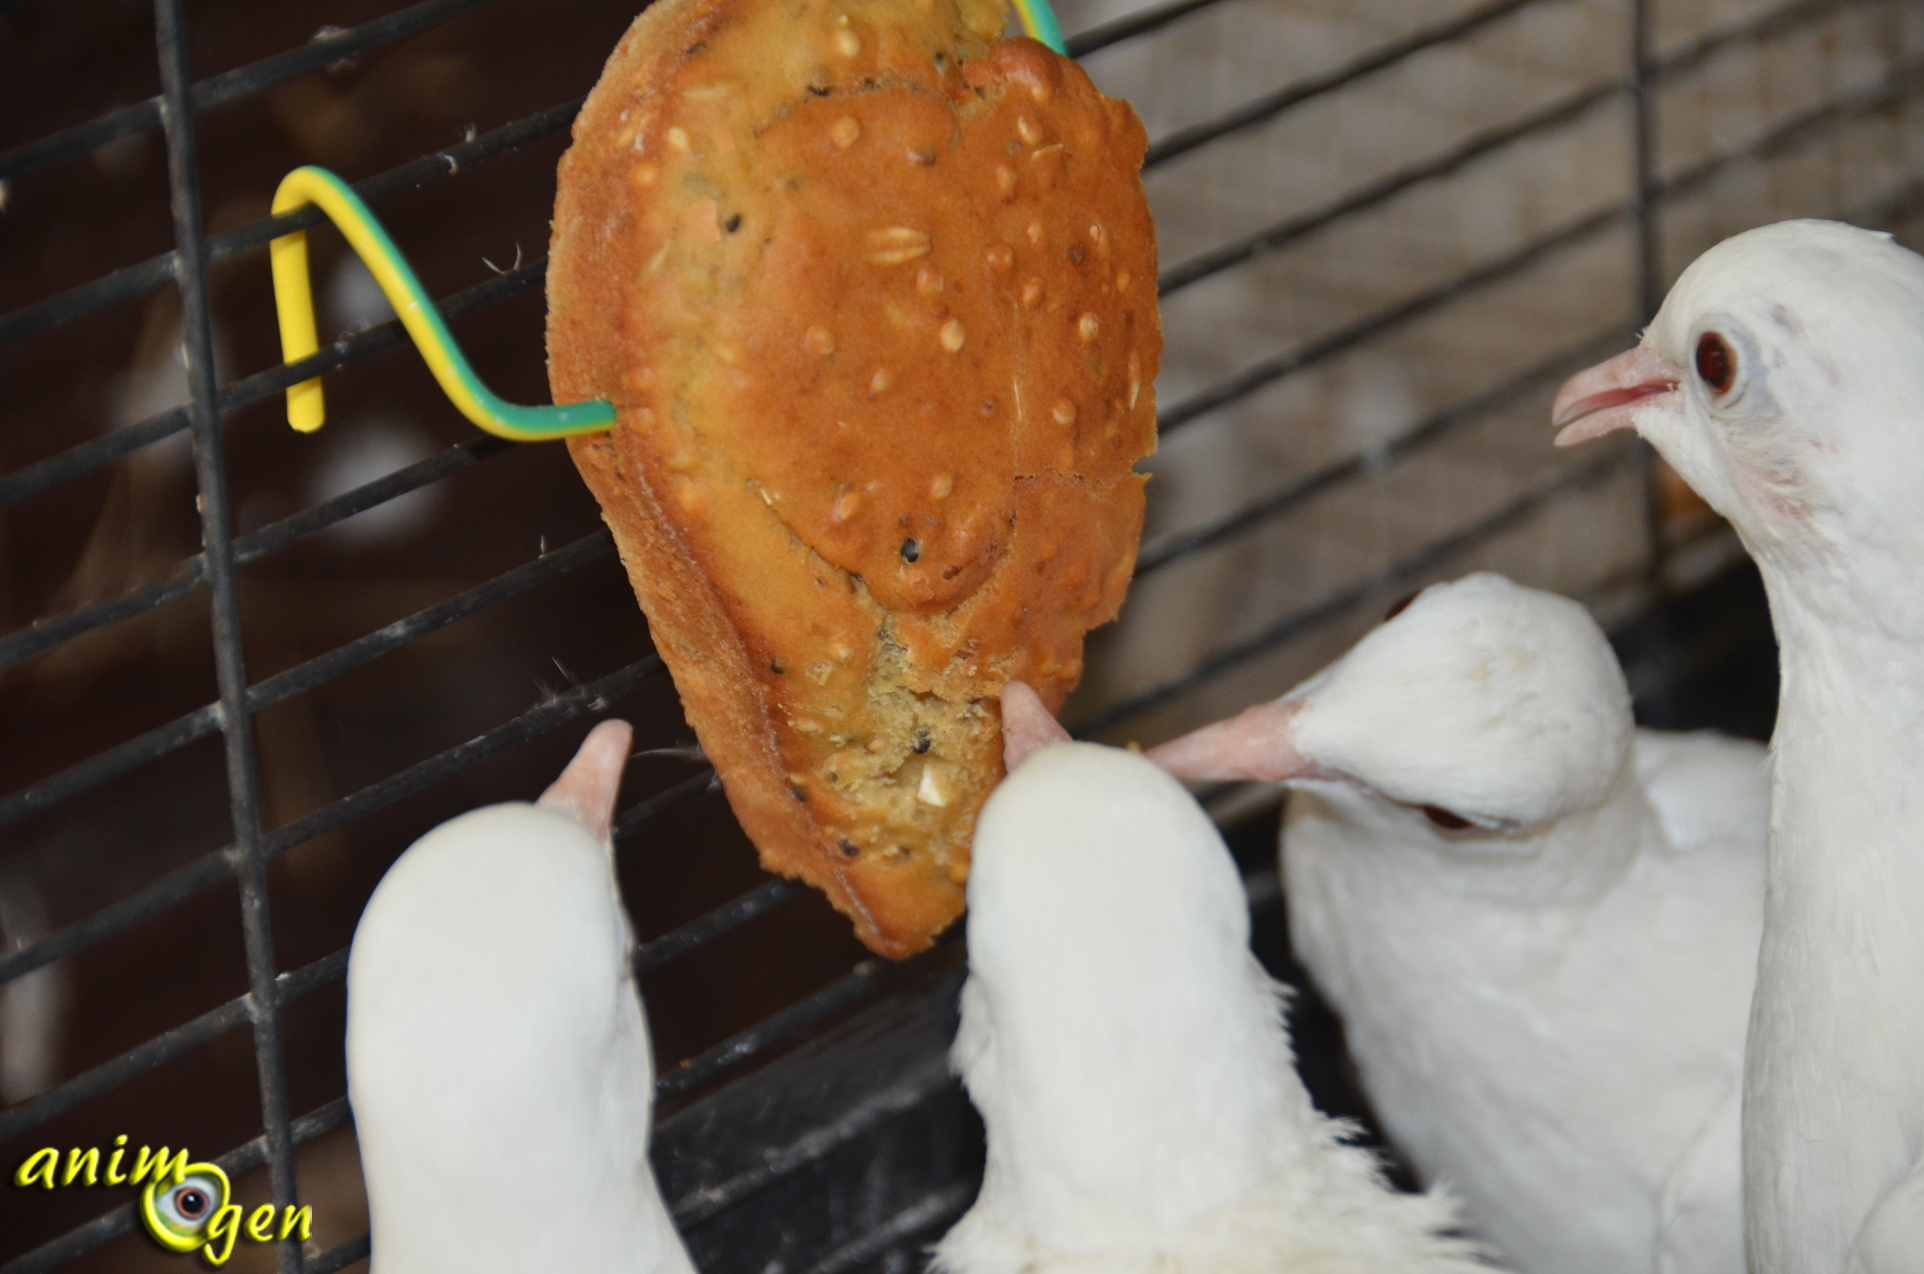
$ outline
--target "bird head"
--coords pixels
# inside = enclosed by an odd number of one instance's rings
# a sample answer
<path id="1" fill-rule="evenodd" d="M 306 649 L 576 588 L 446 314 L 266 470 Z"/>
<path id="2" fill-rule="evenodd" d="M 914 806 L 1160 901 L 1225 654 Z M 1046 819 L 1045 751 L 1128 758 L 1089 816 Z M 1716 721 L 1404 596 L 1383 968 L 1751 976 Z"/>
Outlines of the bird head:
<path id="1" fill-rule="evenodd" d="M 1578 603 L 1486 573 L 1425 589 L 1333 664 L 1280 699 L 1159 746 L 1147 755 L 1179 777 L 1199 781 L 1247 779 L 1360 786 L 1445 829 L 1479 828 L 1502 833 L 1529 832 L 1603 803 L 1627 762 L 1633 729 L 1627 685 L 1613 652 L 1595 622 Z"/>
<path id="2" fill-rule="evenodd" d="M 1130 751 L 1064 740 L 1025 688 L 1012 685 L 1002 699 L 1011 770 L 984 805 L 974 832 L 966 917 L 970 970 L 953 1058 L 988 1128 L 988 1172 L 978 1210 L 1054 1251 L 1088 1253 L 1166 1235 L 1195 1217 L 1243 1198 L 1290 1147 L 1284 1121 L 1312 1119 L 1293 1074 L 1278 994 L 1249 953 L 1247 901 L 1231 856 L 1211 821 L 1176 780 Z M 1054 744 L 1017 752 L 1044 736 Z"/>
<path id="3" fill-rule="evenodd" d="M 371 1212 L 375 1263 L 382 1269 L 457 1268 L 479 1271 L 616 1267 L 555 1257 L 555 1251 L 597 1254 L 599 1242 L 660 1253 L 664 1270 L 690 1269 L 657 1193 L 644 1155 L 651 1123 L 652 1058 L 632 966 L 632 931 L 617 887 L 609 838 L 610 817 L 632 733 L 623 722 L 603 722 L 538 803 L 508 802 L 468 812 L 426 833 L 392 866 L 370 899 L 355 932 L 347 970 L 347 1070 Z"/>
<path id="4" fill-rule="evenodd" d="M 1552 407 L 1560 446 L 1571 446 L 1624 428 L 1638 431 L 1716 510 L 1730 520 L 1759 559 L 1821 557 L 1838 540 L 1876 545 L 1895 527 L 1909 527 L 1924 473 L 1924 291 L 1924 260 L 1880 234 L 1833 222 L 1803 220 L 1761 227 L 1727 239 L 1700 256 L 1679 278 L 1637 347 L 1569 379 Z"/>

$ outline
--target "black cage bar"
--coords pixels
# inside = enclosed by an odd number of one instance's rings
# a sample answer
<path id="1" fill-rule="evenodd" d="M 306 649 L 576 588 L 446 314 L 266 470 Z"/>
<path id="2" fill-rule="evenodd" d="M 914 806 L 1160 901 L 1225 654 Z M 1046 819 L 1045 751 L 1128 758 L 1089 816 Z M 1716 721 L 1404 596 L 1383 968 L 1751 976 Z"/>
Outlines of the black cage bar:
<path id="1" fill-rule="evenodd" d="M 300 85 L 495 11 L 553 41 L 572 39 L 514 0 L 426 0 L 209 72 L 194 55 L 234 9 L 154 0 L 157 92 L 0 149 L 0 207 L 19 207 L 158 135 L 172 247 L 133 252 L 82 281 L 6 287 L 0 354 L 17 360 L 148 308 L 176 329 L 186 383 L 182 401 L 40 453 L 33 418 L 9 415 L 0 511 L 27 527 L 162 454 L 178 435 L 190 439 L 199 548 L 121 589 L 80 597 L 51 590 L 0 637 L 1 698 L 57 659 L 159 618 L 203 607 L 212 694 L 149 725 L 92 727 L 86 754 L 15 766 L 33 777 L 0 793 L 0 869 L 11 844 L 140 863 L 132 878 L 0 948 L 0 991 L 81 959 L 127 958 L 139 933 L 186 908 L 237 905 L 244 979 L 201 996 L 213 1006 L 96 1056 L 0 1111 L 0 1144 L 9 1168 L 103 1102 L 163 1069 L 240 1039 L 257 1096 L 250 1137 L 206 1154 L 237 1178 L 263 1168 L 273 1203 L 304 1202 L 299 1153 L 352 1122 L 344 1097 L 298 1098 L 290 1085 L 291 1015 L 341 990 L 345 946 L 288 959 L 275 934 L 300 914 L 287 865 L 388 816 L 429 824 L 428 807 L 504 773 L 525 784 L 588 719 L 617 708 L 657 722 L 645 745 L 685 741 L 664 669 L 638 633 L 586 679 L 552 656 L 562 684 L 287 815 L 272 810 L 257 724 L 349 679 L 574 587 L 633 610 L 605 530 L 535 546 L 316 653 L 254 659 L 247 572 L 316 553 L 359 519 L 519 463 L 508 443 L 467 435 L 294 509 L 256 517 L 239 506 L 229 476 L 237 423 L 266 430 L 281 391 L 301 379 L 412 358 L 393 319 L 346 332 L 303 364 L 225 374 L 214 294 L 218 271 L 242 271 L 265 296 L 267 240 L 320 216 L 211 213 L 208 130 L 244 112 L 298 109 Z M 1159 385 L 1165 442 L 1220 426 L 1222 414 L 1483 303 L 1546 267 L 1627 237 L 1628 304 L 1448 401 L 1423 403 L 1380 437 L 1307 464 L 1187 522 L 1153 519 L 1138 565 L 1138 590 L 1256 540 L 1393 472 L 1421 472 L 1442 447 L 1507 412 L 1540 413 L 1561 376 L 1631 341 L 1703 230 L 1696 204 L 1722 183 L 1878 120 L 1903 130 L 1924 73 L 1918 6 L 1905 0 L 1800 0 L 1751 6 L 1743 19 L 1664 38 L 1659 0 L 1608 0 L 1625 47 L 1597 54 L 1595 76 L 1353 183 L 1266 213 L 1194 250 L 1164 251 L 1160 290 L 1167 305 L 1461 177 L 1604 122 L 1626 155 L 1608 196 L 1234 367 Z M 669 1200 L 703 1269 L 905 1270 L 973 1197 L 980 1134 L 944 1062 L 964 953 L 956 936 L 897 966 L 831 948 L 839 970 L 661 1065 L 656 1156 Z M 1546 516 L 1628 480 L 1649 507 L 1641 550 L 1585 596 L 1648 647 L 1653 616 L 1733 553 L 1715 524 L 1665 522 L 1647 454 L 1633 445 L 1542 465 L 1441 529 L 1250 623 L 1174 666 L 1095 686 L 1072 706 L 1079 734 L 1148 742 L 1208 708 L 1205 693 L 1243 675 L 1269 687 L 1409 587 L 1466 570 Z M 1149 178 L 1473 43 L 1580 0 L 1418 5 L 1398 28 L 1232 105 L 1150 133 Z M 1681 163 L 1662 162 L 1665 103 L 1743 49 L 1796 49 L 1829 23 L 1884 21 L 1894 33 L 1881 66 L 1761 118 Z M 118 785 L 193 764 L 218 736 L 223 840 L 191 852 L 49 841 L 36 828 L 87 805 L 113 806 Z M 377 213 L 416 206 L 446 218 L 447 193 L 538 148 L 549 168 L 590 80 L 577 76 L 570 96 L 382 169 L 346 173 Z M 780 917 L 826 910 L 799 885 L 767 879 L 650 929 L 636 960 L 645 975 L 699 960 Z M 657 838 L 728 825 L 712 772 L 670 755 L 640 762 L 616 834 L 623 860 L 662 854 Z M 1072 51 L 1103 80 L 1104 61 L 1183 40 L 1214 14 L 1261 0 L 1179 0 L 1118 15 L 1063 5 Z M 0 1251 L 6 1274 L 96 1266 L 139 1221 L 124 1201 L 53 1235 Z M 441 290 L 442 313 L 459 328 L 534 303 L 544 276 L 539 251 Z M 1924 175 L 1914 171 L 1826 213 L 1902 229 L 1919 212 Z M 274 1245 L 283 1274 L 340 1270 L 366 1258 L 365 1233 L 304 1251 L 294 1239 Z M 1695 673 L 1661 635 L 1633 676 L 1646 710 Z M 1273 798 L 1232 790 L 1209 795 L 1224 825 L 1273 837 Z M 1341 1105 L 1332 1033 L 1303 1017 L 1303 1053 L 1319 1095 Z M 52 0 L 0 4 L 0 59 L 21 58 Z M 1251 851 L 1251 905 L 1273 930 L 1281 903 L 1263 849 Z M 13 239 L 0 211 L 0 258 L 23 277 L 35 244 Z M 38 1202 L 8 1187 L 7 1211 L 22 1215 Z M 379 834 L 387 862 L 408 837 Z"/>

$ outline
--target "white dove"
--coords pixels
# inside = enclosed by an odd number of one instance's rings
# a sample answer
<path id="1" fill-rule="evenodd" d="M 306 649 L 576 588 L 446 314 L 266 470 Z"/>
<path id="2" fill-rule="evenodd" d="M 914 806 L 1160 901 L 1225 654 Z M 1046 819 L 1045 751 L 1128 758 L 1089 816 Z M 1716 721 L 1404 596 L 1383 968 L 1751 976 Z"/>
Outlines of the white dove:
<path id="1" fill-rule="evenodd" d="M 608 824 L 632 732 L 624 722 L 606 721 L 593 730 L 566 771 L 537 804 L 505 803 L 470 812 L 431 830 L 404 853 L 378 885 L 357 927 L 348 961 L 347 1078 L 370 1209 L 373 1272 L 391 1274 L 520 1274 L 540 1270 L 630 1274 L 693 1274 L 693 1267 L 661 1199 L 647 1156 L 654 1089 L 650 1042 L 631 966 L 632 936 L 613 873 Z"/>
<path id="2" fill-rule="evenodd" d="M 1441 1195 L 1402 1195 L 1385 1186 L 1373 1155 L 1343 1142 L 1350 1129 L 1316 1112 L 1294 1068 L 1281 991 L 1249 952 L 1247 901 L 1229 852 L 1210 821 L 1177 782 L 1137 755 L 1091 744 L 1044 746 L 1026 763 L 1021 757 L 1041 737 L 1065 738 L 1027 687 L 1013 682 L 1001 699 L 1010 770 L 977 819 L 968 889 L 969 972 L 952 1059 L 987 1126 L 987 1168 L 979 1198 L 935 1249 L 936 1269 L 954 1274 L 1298 1274 L 1488 1274 L 1467 1242 L 1445 1235 L 1455 1221 L 1453 1206 Z"/>
<path id="3" fill-rule="evenodd" d="M 1763 748 L 1717 735 L 1634 732 L 1626 683 L 1610 645 L 1581 605 L 1487 573 L 1428 588 L 1330 667 L 1284 697 L 1151 751 L 1150 757 L 1187 779 L 1279 779 L 1295 786 L 1281 846 L 1291 933 L 1298 956 L 1340 1016 L 1364 1088 L 1384 1128 L 1423 1176 L 1458 1191 L 1474 1228 L 1529 1274 L 1744 1274 L 1737 1116 L 1745 1029 L 1761 921 L 1768 792 Z"/>
<path id="4" fill-rule="evenodd" d="M 1637 348 L 1571 379 L 1553 407 L 1563 445 L 1634 427 L 1730 522 L 1761 569 L 1780 646 L 1781 692 L 1772 753 L 1772 807 L 1763 934 L 1745 1064 L 1743 1151 L 1747 1241 L 1755 1274 L 1894 1274 L 1924 1270 L 1924 777 L 1924 352 L 1924 260 L 1880 235 L 1840 224 L 1800 220 L 1748 231 L 1711 248 L 1682 274 Z"/>

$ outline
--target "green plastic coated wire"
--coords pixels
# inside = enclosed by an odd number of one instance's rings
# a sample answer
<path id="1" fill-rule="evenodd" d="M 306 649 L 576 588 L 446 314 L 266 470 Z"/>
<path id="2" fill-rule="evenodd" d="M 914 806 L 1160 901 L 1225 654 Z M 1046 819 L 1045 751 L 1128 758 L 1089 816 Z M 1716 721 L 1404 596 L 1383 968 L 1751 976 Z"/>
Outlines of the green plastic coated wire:
<path id="1" fill-rule="evenodd" d="M 417 278 L 379 222 L 342 179 L 325 169 L 308 166 L 292 170 L 279 186 L 272 209 L 279 216 L 312 202 L 331 218 L 376 279 L 443 390 L 462 414 L 485 431 L 516 441 L 541 441 L 606 430 L 617 421 L 613 404 L 599 400 L 567 405 L 529 407 L 512 404 L 497 397 L 479 380 Z M 285 361 L 291 363 L 310 356 L 318 349 L 304 230 L 272 240 L 270 253 Z M 325 414 L 319 377 L 292 386 L 287 392 L 289 425 L 305 433 L 320 428 Z"/>
<path id="2" fill-rule="evenodd" d="M 1049 0 L 1013 0 L 1027 34 L 1043 44 L 1059 55 L 1069 56 L 1060 27 Z"/>

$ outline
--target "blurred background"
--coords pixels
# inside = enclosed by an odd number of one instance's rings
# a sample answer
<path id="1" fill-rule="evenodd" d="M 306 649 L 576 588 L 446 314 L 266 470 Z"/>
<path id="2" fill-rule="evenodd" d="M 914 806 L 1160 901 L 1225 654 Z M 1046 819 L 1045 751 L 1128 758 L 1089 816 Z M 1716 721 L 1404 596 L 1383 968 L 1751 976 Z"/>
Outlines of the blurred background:
<path id="1" fill-rule="evenodd" d="M 364 1269 L 366 1217 L 344 1088 L 342 963 L 358 912 L 388 864 L 424 829 L 473 805 L 536 795 L 601 715 L 627 716 L 646 750 L 692 741 L 595 508 L 561 447 L 481 439 L 441 396 L 368 275 L 328 226 L 310 232 L 330 419 L 314 436 L 288 430 L 265 247 L 271 192 L 288 168 L 316 162 L 357 183 L 436 297 L 480 373 L 510 401 L 546 402 L 541 284 L 556 165 L 576 106 L 634 13 L 632 0 L 0 0 L 0 731 L 0 1161 L 9 1173 L 39 1146 L 184 1145 L 230 1169 L 241 1202 L 298 1197 L 316 1216 L 306 1248 L 240 1244 L 230 1269 Z M 1288 689 L 1424 583 L 1485 567 L 1583 599 L 1615 634 L 1646 724 L 1769 733 L 1775 661 L 1760 591 L 1730 533 L 1634 440 L 1566 456 L 1549 447 L 1548 403 L 1563 375 L 1630 344 L 1669 282 L 1701 249 L 1739 229 L 1793 216 L 1837 216 L 1917 242 L 1924 202 L 1924 8 L 1912 0 L 1059 0 L 1073 50 L 1103 89 L 1134 102 L 1153 143 L 1144 176 L 1158 228 L 1165 347 L 1144 554 L 1122 619 L 1091 639 L 1088 676 L 1064 716 L 1083 735 L 1148 744 Z M 943 1063 L 963 955 L 956 940 L 900 967 L 872 961 L 814 893 L 766 880 L 700 761 L 666 752 L 631 764 L 618 852 L 663 1079 L 656 1161 L 699 1263 L 711 1270 L 905 1270 L 973 1197 L 981 1134 Z M 0 1270 L 182 1269 L 137 1230 L 126 1189 L 25 1190 L 0 1188 Z M 1246 865 L 1264 959 L 1291 977 L 1273 869 L 1278 793 L 1237 787 L 1203 794 Z M 1334 1025 L 1307 995 L 1296 1012 L 1304 1068 L 1325 1107 L 1360 1117 Z M 182 353 L 183 319 L 206 315 L 218 396 L 195 396 Z M 192 421 L 224 463 L 224 501 L 201 502 Z M 197 195 L 204 271 L 176 249 L 188 192 Z M 231 753 L 220 707 L 223 641 L 230 697 L 252 721 Z M 185 69 L 175 111 L 162 111 L 164 57 Z"/>

